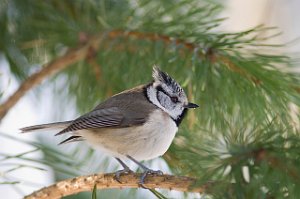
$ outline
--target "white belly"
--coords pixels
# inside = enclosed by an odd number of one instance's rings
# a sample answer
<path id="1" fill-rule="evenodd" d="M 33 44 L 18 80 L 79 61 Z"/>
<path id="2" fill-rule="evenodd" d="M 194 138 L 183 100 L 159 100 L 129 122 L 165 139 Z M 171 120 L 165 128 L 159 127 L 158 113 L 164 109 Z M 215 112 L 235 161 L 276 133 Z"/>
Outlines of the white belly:
<path id="1" fill-rule="evenodd" d="M 127 155 L 131 156 L 137 160 L 147 160 L 155 158 L 162 155 L 167 151 L 173 140 L 178 129 L 175 123 L 167 114 L 160 110 L 157 110 L 150 115 L 148 122 L 141 126 L 135 127 L 108 129 L 104 129 L 92 131 L 83 130 L 78 132 L 81 135 L 95 148 L 99 148 L 103 151 L 115 157 L 122 158 Z"/>

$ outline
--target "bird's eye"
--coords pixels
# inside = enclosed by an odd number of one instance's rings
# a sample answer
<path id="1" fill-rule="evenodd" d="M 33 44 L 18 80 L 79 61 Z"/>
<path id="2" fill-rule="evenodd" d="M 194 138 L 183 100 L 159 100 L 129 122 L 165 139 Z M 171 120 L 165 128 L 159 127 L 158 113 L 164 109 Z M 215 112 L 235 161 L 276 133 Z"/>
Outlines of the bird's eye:
<path id="1" fill-rule="evenodd" d="M 178 98 L 173 96 L 174 97 L 170 97 L 172 102 L 175 103 L 179 102 L 178 101 Z"/>

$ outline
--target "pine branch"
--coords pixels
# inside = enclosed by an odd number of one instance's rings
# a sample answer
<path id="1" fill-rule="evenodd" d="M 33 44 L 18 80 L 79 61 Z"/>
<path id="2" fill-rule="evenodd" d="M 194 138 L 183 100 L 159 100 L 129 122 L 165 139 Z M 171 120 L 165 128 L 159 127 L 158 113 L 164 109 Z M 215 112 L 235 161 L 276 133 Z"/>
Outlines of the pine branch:
<path id="1" fill-rule="evenodd" d="M 39 84 L 44 80 L 49 77 L 56 74 L 62 70 L 75 63 L 86 58 L 89 63 L 95 64 L 92 58 L 96 53 L 98 48 L 99 48 L 99 44 L 105 33 L 102 33 L 95 37 L 80 39 L 81 42 L 85 42 L 86 44 L 74 49 L 69 49 L 67 53 L 61 57 L 56 59 L 42 67 L 42 68 L 39 72 L 35 73 L 26 79 L 20 86 L 15 93 L 10 96 L 5 102 L 0 105 L 0 122 L 6 114 L 25 94 L 28 91 Z M 145 33 L 134 31 L 115 30 L 108 33 L 108 38 L 113 39 L 120 37 L 131 37 L 143 40 L 148 40 L 155 41 L 160 40 L 168 44 L 174 42 L 178 45 L 183 45 L 187 49 L 194 50 L 198 47 L 194 44 L 178 39 L 172 38 L 168 36 L 164 35 L 160 35 L 153 33 Z M 203 57 L 205 56 L 203 53 L 199 52 L 199 56 Z M 230 66 L 232 64 L 227 64 Z"/>
<path id="2" fill-rule="evenodd" d="M 290 177 L 296 181 L 299 182 L 300 178 L 299 172 L 297 168 L 293 165 L 291 164 L 287 164 L 288 161 L 287 160 L 283 158 L 281 159 L 271 154 L 267 149 L 262 148 L 253 152 L 253 155 L 255 159 L 258 163 L 264 161 L 266 161 L 270 166 L 279 170 L 283 173 L 285 173 Z"/>
<path id="3" fill-rule="evenodd" d="M 248 72 L 244 69 L 237 65 L 226 56 L 221 53 L 216 49 L 212 48 L 207 48 L 207 49 L 196 43 L 192 43 L 179 38 L 174 37 L 166 35 L 148 32 L 131 31 L 121 30 L 113 30 L 108 33 L 107 37 L 112 40 L 120 37 L 127 38 L 132 38 L 142 40 L 147 40 L 155 42 L 156 41 L 162 41 L 166 45 L 173 44 L 184 47 L 183 49 L 188 51 L 193 52 L 197 51 L 197 56 L 208 61 L 212 63 L 223 63 L 229 70 L 238 74 L 252 82 L 257 86 L 263 84 L 263 81 Z M 297 93 L 300 93 L 300 87 L 290 85 Z M 121 50 L 125 50 L 122 47 Z"/>
<path id="4" fill-rule="evenodd" d="M 167 35 L 162 35 L 155 33 L 147 33 L 135 31 L 114 30 L 109 33 L 108 36 L 110 39 L 114 39 L 118 37 L 130 37 L 142 40 L 158 41 L 162 41 L 166 44 L 170 44 L 172 43 L 177 45 L 182 46 L 187 50 L 191 51 L 192 52 L 196 50 L 197 50 L 197 54 L 200 58 L 209 60 L 213 63 L 219 62 L 223 62 L 226 66 L 228 69 L 241 75 L 250 80 L 254 83 L 258 85 L 262 82 L 261 81 L 255 77 L 249 74 L 243 69 L 237 66 L 232 62 L 231 63 L 230 59 L 216 52 L 216 50 L 211 48 L 205 49 L 198 44 L 193 43 L 177 38 L 171 37 Z"/>
<path id="5" fill-rule="evenodd" d="M 7 99 L 4 103 L 0 105 L 0 121 L 4 117 L 11 107 L 15 105 L 24 94 L 35 86 L 41 83 L 45 79 L 55 74 L 69 66 L 81 60 L 86 59 L 93 66 L 95 66 L 95 62 L 92 58 L 96 53 L 99 47 L 100 42 L 107 33 L 99 33 L 97 36 L 85 39 L 86 44 L 75 49 L 71 49 L 63 56 L 47 64 L 38 72 L 34 74 L 28 78 L 24 81 L 16 92 Z M 166 44 L 175 43 L 176 45 L 180 45 L 184 46 L 188 50 L 193 51 L 197 50 L 198 56 L 202 58 L 210 61 L 213 63 L 220 62 L 224 63 L 226 67 L 230 70 L 239 74 L 252 82 L 257 85 L 262 84 L 261 80 L 248 73 L 244 69 L 237 66 L 227 57 L 217 52 L 213 49 L 206 49 L 208 50 L 201 49 L 201 46 L 176 38 L 165 35 L 161 35 L 154 33 L 145 33 L 136 31 L 114 30 L 108 33 L 107 36 L 110 39 L 115 39 L 121 37 L 130 38 L 134 38 L 142 40 L 158 41 L 162 41 Z M 299 93 L 299 87 L 294 87 L 292 88 Z"/>
<path id="6" fill-rule="evenodd" d="M 86 176 L 82 176 L 74 178 L 61 181 L 56 183 L 52 185 L 41 189 L 25 197 L 25 199 L 41 199 L 45 198 L 50 199 L 55 199 L 85 191 L 92 191 L 95 185 L 97 186 L 97 189 L 128 188 L 137 188 L 142 187 L 138 184 L 141 174 L 134 173 L 122 175 L 120 178 L 121 183 L 114 179 L 115 173 L 108 173 L 106 174 L 97 174 Z M 188 177 L 183 177 L 168 175 L 153 175 L 155 176 L 148 175 L 146 181 L 143 187 L 151 189 L 157 188 L 173 190 L 203 193 L 208 189 L 210 183 L 204 185 L 198 186 L 193 186 L 196 181 L 196 179 Z"/>
<path id="7" fill-rule="evenodd" d="M 85 44 L 77 48 L 71 49 L 68 50 L 65 55 L 62 56 L 45 65 L 41 70 L 27 78 L 20 86 L 15 93 L 10 96 L 5 102 L 0 105 L 0 122 L 7 113 L 26 93 L 28 91 L 39 84 L 47 78 L 56 74 L 67 67 L 89 56 L 90 51 L 94 52 L 98 48 L 101 37 L 97 38 L 92 38 Z"/>

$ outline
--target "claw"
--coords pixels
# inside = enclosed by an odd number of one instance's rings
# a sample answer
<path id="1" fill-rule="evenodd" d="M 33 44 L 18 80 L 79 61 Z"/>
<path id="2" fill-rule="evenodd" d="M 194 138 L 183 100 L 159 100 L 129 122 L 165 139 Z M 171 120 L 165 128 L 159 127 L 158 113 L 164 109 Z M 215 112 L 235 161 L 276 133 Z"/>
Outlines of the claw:
<path id="1" fill-rule="evenodd" d="M 128 168 L 124 168 L 126 169 L 119 170 L 115 172 L 115 177 L 114 175 L 115 180 L 119 182 L 119 183 L 123 183 L 120 181 L 120 179 L 121 174 L 126 174 L 133 173 L 133 171 Z"/>
<path id="2" fill-rule="evenodd" d="M 140 179 L 139 185 L 144 188 L 146 187 L 144 186 L 143 186 L 145 179 L 147 176 L 147 175 L 151 174 L 156 175 L 163 175 L 163 172 L 159 170 L 156 171 L 148 168 L 141 163 L 136 160 L 132 157 L 128 155 L 127 154 L 127 158 L 128 158 L 134 162 L 141 167 L 144 171 L 142 174 L 141 178 Z"/>
<path id="3" fill-rule="evenodd" d="M 145 181 L 145 177 L 146 179 L 147 175 L 151 174 L 152 175 L 163 175 L 163 172 L 159 170 L 155 171 L 157 170 L 146 169 L 148 170 L 145 170 L 142 174 L 141 178 L 140 179 L 139 185 L 143 187 L 144 187 L 143 185 Z"/>
<path id="4" fill-rule="evenodd" d="M 120 175 L 124 173 L 126 174 L 133 173 L 132 169 L 131 171 L 130 168 L 122 161 L 120 160 L 122 159 L 116 158 L 117 161 L 121 164 L 124 169 L 116 171 L 115 174 L 114 178 L 120 183 L 122 183 L 120 180 Z"/>

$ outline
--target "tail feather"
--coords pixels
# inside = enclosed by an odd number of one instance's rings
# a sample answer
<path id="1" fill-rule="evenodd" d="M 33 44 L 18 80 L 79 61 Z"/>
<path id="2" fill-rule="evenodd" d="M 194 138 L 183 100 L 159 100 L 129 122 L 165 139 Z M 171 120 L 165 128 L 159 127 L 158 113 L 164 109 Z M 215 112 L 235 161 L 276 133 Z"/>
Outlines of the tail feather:
<path id="1" fill-rule="evenodd" d="M 71 123 L 73 121 L 66 121 L 64 122 L 60 122 L 45 124 L 38 125 L 26 127 L 20 129 L 21 131 L 21 133 L 33 132 L 40 131 L 46 131 L 59 130 L 63 130 L 63 129 L 68 127 Z"/>
<path id="2" fill-rule="evenodd" d="M 68 138 L 59 143 L 58 145 L 69 143 L 74 142 L 80 141 L 84 141 L 85 139 L 81 136 L 72 136 Z"/>

